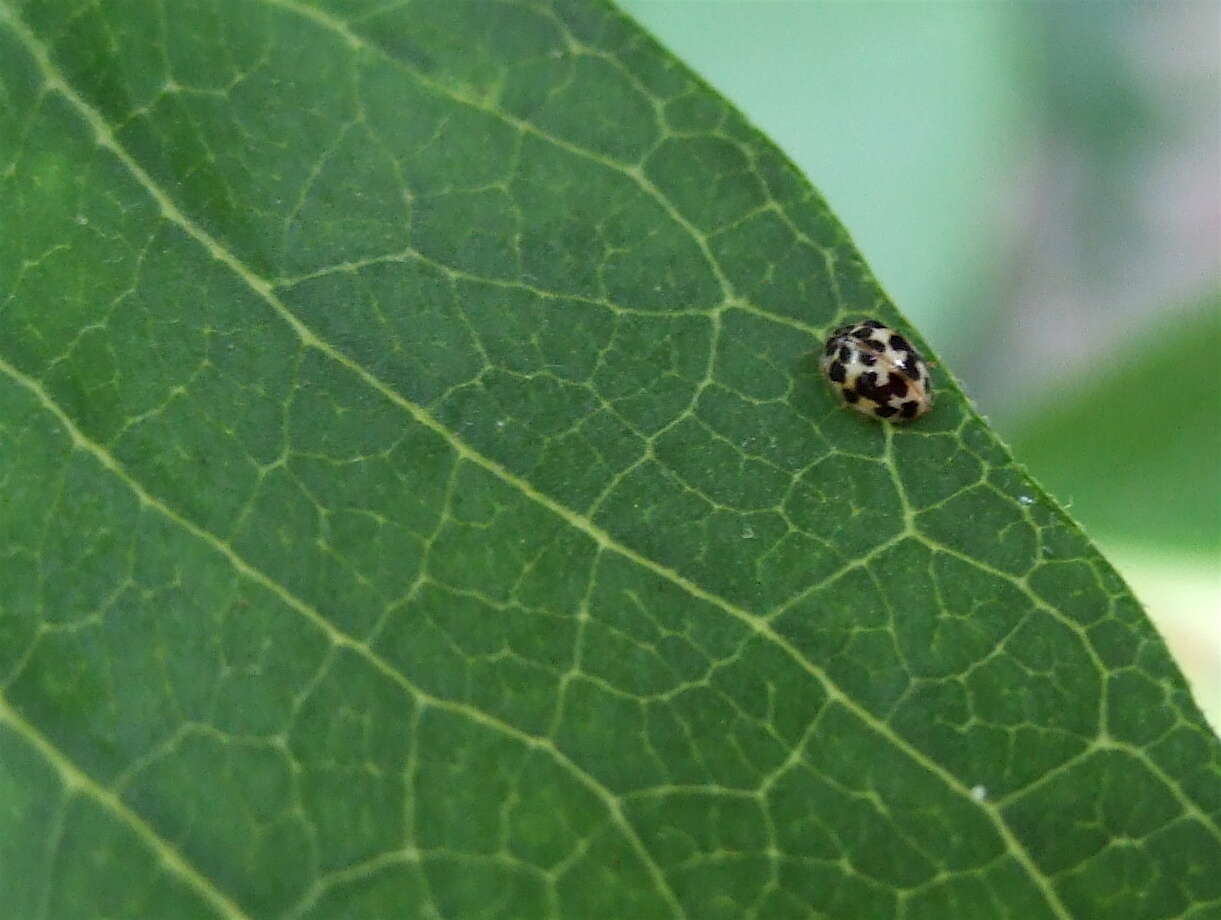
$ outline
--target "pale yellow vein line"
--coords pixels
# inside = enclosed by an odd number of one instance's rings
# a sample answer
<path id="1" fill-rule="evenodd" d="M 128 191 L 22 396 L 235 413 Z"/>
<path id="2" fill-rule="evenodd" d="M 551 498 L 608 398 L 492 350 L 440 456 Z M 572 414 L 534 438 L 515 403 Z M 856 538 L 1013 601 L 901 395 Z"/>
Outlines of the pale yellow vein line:
<path id="1" fill-rule="evenodd" d="M 313 607 L 244 559 L 228 543 L 183 516 L 146 490 L 109 452 L 86 436 L 41 385 L 0 357 L 0 372 L 30 392 L 66 431 L 75 448 L 92 456 L 109 472 L 125 484 L 142 504 L 161 514 L 190 535 L 209 546 L 223 556 L 235 571 L 266 589 L 317 629 L 336 647 L 349 649 L 423 705 L 455 714 L 546 754 L 603 802 L 611 819 L 637 854 L 675 915 L 681 917 L 685 914 L 661 872 L 625 815 L 616 796 L 559 749 L 551 739 L 532 735 L 472 706 L 435 696 L 421 689 L 367 645 L 337 628 Z"/>
<path id="2" fill-rule="evenodd" d="M 276 289 L 283 289 L 316 279 L 342 273 L 357 273 L 371 266 L 395 263 L 416 262 L 430 267 L 454 280 L 510 290 L 524 291 L 544 300 L 573 302 L 599 307 L 614 313 L 640 316 L 663 320 L 673 317 L 697 317 L 708 319 L 711 311 L 702 308 L 680 309 L 648 309 L 623 306 L 608 299 L 553 290 L 518 280 L 479 275 L 423 253 L 413 247 L 406 247 L 397 251 L 325 266 L 299 275 L 273 278 L 269 283 Z M 735 301 L 731 306 L 745 310 L 751 309 Z M 771 320 L 775 317 L 757 310 L 755 311 Z"/>
<path id="3" fill-rule="evenodd" d="M 449 443 L 459 456 L 490 472 L 595 541 L 600 546 L 621 555 L 750 626 L 758 634 L 779 647 L 822 685 L 829 698 L 842 704 L 870 728 L 982 810 L 1058 916 L 1070 918 L 1059 897 L 994 807 L 979 802 L 953 774 L 908 742 L 844 692 L 825 674 L 763 619 L 710 592 L 675 571 L 622 544 L 581 515 L 550 498 L 499 463 L 475 451 L 421 407 L 401 395 L 355 361 L 320 338 L 283 304 L 268 281 L 260 277 L 186 216 L 118 142 L 102 117 L 60 76 L 37 38 L 22 23 L 14 21 L 16 31 L 35 57 L 49 87 L 69 101 L 93 130 L 98 144 L 111 152 L 158 204 L 164 217 L 177 225 L 238 276 L 294 330 L 304 346 L 313 348 L 347 369 L 414 419 Z M 290 598 L 282 587 L 243 563 L 250 575 Z M 329 633 L 335 629 L 307 606 L 303 605 Z M 660 880 L 660 873 L 640 844 L 647 866 Z M 604 800 L 617 811 L 619 803 L 603 789 Z M 634 831 L 624 820 L 623 830 L 640 845 Z M 523 734 L 537 745 L 555 746 L 544 740 Z M 201 534 L 196 526 L 176 515 L 180 523 Z M 231 549 L 212 538 L 233 559 L 239 559 Z M 56 413 L 67 425 L 72 422 L 55 406 Z M 667 885 L 660 889 L 674 899 Z M 506 725 L 508 730 L 522 735 L 518 729 Z M 360 646 L 348 638 L 343 644 Z M 574 763 L 563 760 L 585 776 Z"/>
<path id="4" fill-rule="evenodd" d="M 49 739 L 12 707 L 0 692 L 0 721 L 8 725 L 25 740 L 55 769 L 68 791 L 82 793 L 122 820 L 155 855 L 165 867 L 180 878 L 223 917 L 233 920 L 251 920 L 250 916 L 183 858 L 177 849 L 162 837 L 141 816 L 126 805 L 118 795 L 98 783 L 77 766 Z"/>

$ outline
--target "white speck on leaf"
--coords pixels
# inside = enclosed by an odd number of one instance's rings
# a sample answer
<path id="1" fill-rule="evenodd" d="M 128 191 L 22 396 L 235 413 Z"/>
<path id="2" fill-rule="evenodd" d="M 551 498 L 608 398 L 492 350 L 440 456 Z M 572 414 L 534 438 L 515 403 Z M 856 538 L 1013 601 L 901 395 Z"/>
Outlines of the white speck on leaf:
<path id="1" fill-rule="evenodd" d="M 971 790 L 971 797 L 978 802 L 982 802 L 986 800 L 988 792 L 985 786 L 981 785 L 976 785 Z"/>
<path id="2" fill-rule="evenodd" d="M 752 539 L 756 536 L 753 528 L 748 525 L 743 528 L 742 534 L 743 539 Z"/>
<path id="3" fill-rule="evenodd" d="M 1029 505 L 1033 504 L 1035 500 L 1033 497 L 1026 495 L 1022 495 L 1018 497 L 1018 501 L 1023 505 Z"/>

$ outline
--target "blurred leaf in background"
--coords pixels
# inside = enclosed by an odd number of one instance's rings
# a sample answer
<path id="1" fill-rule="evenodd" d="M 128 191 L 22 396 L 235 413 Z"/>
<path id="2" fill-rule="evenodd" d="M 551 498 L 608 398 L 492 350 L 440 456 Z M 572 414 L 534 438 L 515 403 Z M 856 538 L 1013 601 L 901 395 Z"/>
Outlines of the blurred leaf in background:
<path id="1" fill-rule="evenodd" d="M 1217 621 L 1221 491 L 1215 471 L 1221 434 L 1217 346 L 1198 338 L 1184 359 L 1178 333 L 1205 325 L 1214 344 L 1221 277 L 1221 49 L 1216 2 L 988 4 L 913 2 L 689 2 L 685 0 L 626 0 L 621 4 L 737 104 L 810 175 L 816 175 L 885 287 L 941 354 L 1025 464 L 1110 552 L 1178 653 L 1214 726 L 1221 725 L 1221 625 Z M 1192 363 L 1202 376 L 1186 399 L 1175 376 L 1156 372 Z"/>
<path id="2" fill-rule="evenodd" d="M 1048 403 L 1021 424 L 1011 445 L 1016 455 L 1039 473 L 1042 484 L 1071 505 L 1072 514 L 1091 533 L 1132 546 L 1214 563 L 1221 552 L 1221 469 L 1217 466 L 1221 451 L 1221 382 L 1214 372 L 1221 352 L 1221 301 L 1219 297 L 1176 319 L 1170 327 L 1157 325 L 1115 358 L 1103 363 L 1095 372 L 1064 388 L 1062 399 Z"/>

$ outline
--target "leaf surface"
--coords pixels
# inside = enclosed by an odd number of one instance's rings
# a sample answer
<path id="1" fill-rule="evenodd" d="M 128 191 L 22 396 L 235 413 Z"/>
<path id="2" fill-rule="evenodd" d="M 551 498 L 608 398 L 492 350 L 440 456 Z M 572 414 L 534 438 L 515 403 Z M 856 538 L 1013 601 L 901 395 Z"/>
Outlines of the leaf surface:
<path id="1" fill-rule="evenodd" d="M 14 917 L 209 917 L 1203 917 L 1221 902 L 1219 750 L 1142 611 L 1078 530 L 1026 478 L 944 375 L 936 411 L 909 429 L 877 425 L 838 409 L 812 357 L 827 330 L 849 317 L 899 319 L 823 202 L 770 144 L 631 23 L 600 2 L 238 2 L 169 5 L 0 0 L 0 898 Z"/>

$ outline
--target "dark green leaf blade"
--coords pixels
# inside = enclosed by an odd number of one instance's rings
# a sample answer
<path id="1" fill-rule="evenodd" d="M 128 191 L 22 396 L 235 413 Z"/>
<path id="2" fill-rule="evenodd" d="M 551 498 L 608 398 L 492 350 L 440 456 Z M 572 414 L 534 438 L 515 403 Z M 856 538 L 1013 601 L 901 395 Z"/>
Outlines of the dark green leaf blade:
<path id="1" fill-rule="evenodd" d="M 902 916 L 1159 917 L 1206 911 L 1221 898 L 1219 751 L 1156 635 L 1105 560 L 1021 472 L 951 385 L 930 417 L 905 430 L 869 424 L 837 409 L 809 354 L 834 322 L 864 313 L 899 322 L 829 211 L 772 146 L 616 12 L 593 0 L 542 5 L 424 1 L 405 5 L 222 2 L 210 7 L 36 2 L 0 6 L 0 477 L 0 896 L 45 916 Z"/>

